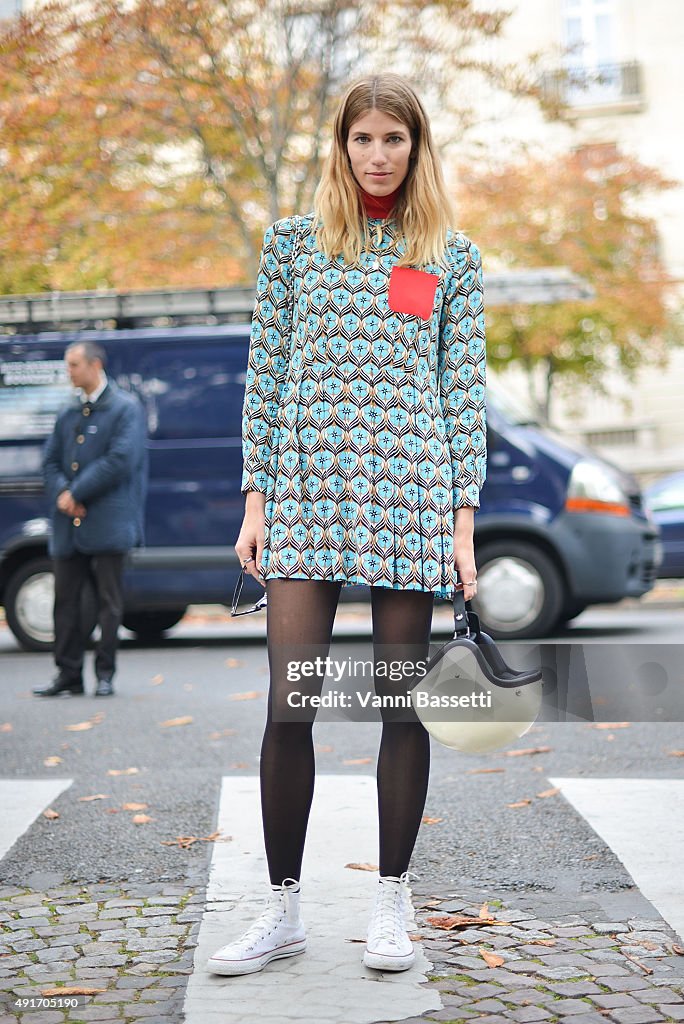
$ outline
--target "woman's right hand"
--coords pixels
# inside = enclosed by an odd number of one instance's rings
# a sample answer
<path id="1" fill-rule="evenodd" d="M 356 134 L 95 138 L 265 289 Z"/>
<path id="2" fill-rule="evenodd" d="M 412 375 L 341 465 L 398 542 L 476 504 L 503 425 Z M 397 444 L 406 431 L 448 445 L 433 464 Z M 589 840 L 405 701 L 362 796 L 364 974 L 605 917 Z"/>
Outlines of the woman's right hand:
<path id="1" fill-rule="evenodd" d="M 265 541 L 265 511 L 266 495 L 260 492 L 252 491 L 246 493 L 245 513 L 239 536 L 234 548 L 246 573 L 250 574 L 265 588 L 266 582 L 261 575 L 263 550 Z"/>

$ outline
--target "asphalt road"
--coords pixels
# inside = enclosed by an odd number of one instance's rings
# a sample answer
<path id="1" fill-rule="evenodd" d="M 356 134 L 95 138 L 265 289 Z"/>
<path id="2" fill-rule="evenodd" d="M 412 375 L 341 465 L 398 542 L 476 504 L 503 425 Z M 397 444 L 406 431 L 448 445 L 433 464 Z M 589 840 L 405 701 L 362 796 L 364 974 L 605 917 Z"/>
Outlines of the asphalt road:
<path id="1" fill-rule="evenodd" d="M 69 778 L 75 781 L 53 805 L 60 818 L 39 817 L 1 862 L 2 881 L 39 888 L 74 880 L 205 881 L 212 843 L 196 842 L 186 850 L 171 844 L 179 836 L 205 837 L 214 831 L 221 776 L 258 773 L 259 747 L 265 712 L 268 677 L 264 637 L 240 639 L 235 623 L 200 616 L 185 621 L 157 646 L 143 646 L 128 638 L 122 645 L 115 698 L 33 698 L 30 687 L 49 681 L 53 673 L 51 656 L 20 652 L 6 628 L 0 628 L 0 779 Z M 684 727 L 680 721 L 634 721 L 627 725 L 614 688 L 600 695 L 614 728 L 597 728 L 597 722 L 539 720 L 514 747 L 550 747 L 544 752 L 512 757 L 504 751 L 485 755 L 462 755 L 433 742 L 431 783 L 425 813 L 436 822 L 422 826 L 411 867 L 433 879 L 436 887 L 454 884 L 494 885 L 503 890 L 535 889 L 565 893 L 584 891 L 616 892 L 630 885 L 629 877 L 613 853 L 561 796 L 537 797 L 550 788 L 549 777 L 582 776 L 682 778 L 684 759 L 667 752 L 684 749 Z M 634 609 L 623 606 L 586 612 L 557 641 L 593 644 L 665 646 L 676 662 L 684 619 L 684 609 Z M 318 721 L 315 728 L 318 772 L 374 775 L 380 722 Z M 347 618 L 358 637 L 345 637 L 340 627 L 339 655 L 369 657 L 363 610 L 349 609 Z M 125 803 L 142 803 L 151 820 L 137 825 Z M 432 637 L 442 642 L 448 634 L 448 609 L 443 606 L 438 617 L 447 632 L 435 630 Z M 254 615 L 241 621 L 258 630 Z M 169 720 L 190 718 L 186 724 L 165 725 Z M 516 808 L 507 806 L 531 798 L 532 802 Z"/>

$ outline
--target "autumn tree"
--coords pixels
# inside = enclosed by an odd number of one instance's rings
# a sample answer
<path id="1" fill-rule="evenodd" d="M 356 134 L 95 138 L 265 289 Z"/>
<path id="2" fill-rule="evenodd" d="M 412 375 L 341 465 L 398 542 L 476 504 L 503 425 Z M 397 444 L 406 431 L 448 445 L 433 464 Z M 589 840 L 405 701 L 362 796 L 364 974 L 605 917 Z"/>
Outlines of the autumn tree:
<path id="1" fill-rule="evenodd" d="M 221 284 L 252 279 L 264 224 L 293 210 L 309 209 L 318 178 L 332 106 L 345 82 L 365 71 L 388 68 L 408 74 L 448 127 L 448 142 L 458 145 L 476 119 L 468 90 L 457 89 L 458 81 L 480 77 L 500 89 L 537 100 L 548 117 L 563 116 L 538 86 L 540 54 L 531 54 L 523 67 L 483 59 L 479 44 L 498 37 L 510 13 L 497 9 L 484 11 L 472 0 L 363 0 L 351 4 L 345 0 L 138 0 L 134 3 L 100 0 L 77 6 L 55 0 L 0 26 L 0 210 L 4 253 L 0 284 L 5 290 L 98 286 L 133 287 L 173 284 Z"/>
<path id="2" fill-rule="evenodd" d="M 644 200 L 678 184 L 611 145 L 586 146 L 550 159 L 530 159 L 521 164 L 499 166 L 479 175 L 472 165 L 462 165 L 458 172 L 461 227 L 475 239 L 496 269 L 561 266 L 569 269 L 594 286 L 595 300 L 491 309 L 487 313 L 488 361 L 495 369 L 517 364 L 527 375 L 531 397 L 543 422 L 550 422 L 554 390 L 557 384 L 568 392 L 580 381 L 602 391 L 606 369 L 616 367 L 631 376 L 643 362 L 665 364 L 668 346 L 684 340 L 675 307 L 673 284 L 660 258 L 656 222 L 643 212 Z"/>

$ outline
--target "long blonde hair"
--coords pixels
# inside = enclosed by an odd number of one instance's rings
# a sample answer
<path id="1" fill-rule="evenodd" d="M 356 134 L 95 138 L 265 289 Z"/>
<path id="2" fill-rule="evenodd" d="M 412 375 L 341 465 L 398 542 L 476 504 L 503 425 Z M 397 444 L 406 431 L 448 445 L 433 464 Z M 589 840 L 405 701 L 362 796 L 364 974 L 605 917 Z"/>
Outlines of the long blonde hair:
<path id="1" fill-rule="evenodd" d="M 340 254 L 348 261 L 357 260 L 369 242 L 366 217 L 358 185 L 352 171 L 347 149 L 350 127 L 370 110 L 377 110 L 399 120 L 409 129 L 412 145 L 408 172 L 392 216 L 406 245 L 406 251 L 398 261 L 399 265 L 441 264 L 444 259 L 448 228 L 453 225 L 453 212 L 426 113 L 416 93 L 406 80 L 396 74 L 386 73 L 361 78 L 350 85 L 343 96 L 334 119 L 332 144 L 314 199 L 314 210 L 318 226 L 318 243 L 329 259 Z"/>

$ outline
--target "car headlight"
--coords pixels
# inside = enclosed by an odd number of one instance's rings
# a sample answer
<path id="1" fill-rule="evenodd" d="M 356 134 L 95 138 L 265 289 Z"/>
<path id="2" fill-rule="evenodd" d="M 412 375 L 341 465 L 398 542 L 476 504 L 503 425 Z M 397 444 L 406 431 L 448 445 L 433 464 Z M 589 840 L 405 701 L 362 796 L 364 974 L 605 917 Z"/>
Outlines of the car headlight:
<path id="1" fill-rule="evenodd" d="M 568 511 L 579 513 L 599 513 L 623 516 L 630 516 L 629 500 L 616 476 L 606 467 L 599 463 L 583 460 L 575 465 L 571 473 L 565 506 Z"/>

